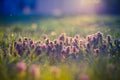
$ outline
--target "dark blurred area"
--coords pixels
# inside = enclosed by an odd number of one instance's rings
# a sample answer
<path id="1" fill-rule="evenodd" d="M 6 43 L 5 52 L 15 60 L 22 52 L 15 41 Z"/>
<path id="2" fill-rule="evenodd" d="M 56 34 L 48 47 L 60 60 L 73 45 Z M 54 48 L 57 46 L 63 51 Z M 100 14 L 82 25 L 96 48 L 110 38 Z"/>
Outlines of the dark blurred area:
<path id="1" fill-rule="evenodd" d="M 0 14 L 3 15 L 17 15 L 26 14 L 30 12 L 30 10 L 34 10 L 35 6 L 35 2 L 37 1 L 33 0 L 0 0 Z"/>
<path id="2" fill-rule="evenodd" d="M 9 16 L 14 15 L 37 15 L 35 14 L 44 15 L 58 15 L 62 13 L 62 15 L 67 14 L 80 14 L 82 11 L 81 12 L 80 8 L 76 8 L 82 4 L 77 3 L 81 1 L 82 0 L 74 0 L 76 1 L 72 0 L 0 0 L 0 15 L 11 15 Z M 120 8 L 119 3 L 120 5 L 120 0 L 98 0 L 101 1 L 104 5 L 104 10 L 101 10 L 103 11 L 96 13 L 99 14 L 116 15 L 120 15 Z M 77 7 L 75 6 L 76 4 L 77 6 Z M 86 1 L 87 3 L 87 0 Z"/>
<path id="3" fill-rule="evenodd" d="M 111 14 L 120 15 L 120 0 L 103 0 L 106 6 L 106 12 L 104 13 Z"/>

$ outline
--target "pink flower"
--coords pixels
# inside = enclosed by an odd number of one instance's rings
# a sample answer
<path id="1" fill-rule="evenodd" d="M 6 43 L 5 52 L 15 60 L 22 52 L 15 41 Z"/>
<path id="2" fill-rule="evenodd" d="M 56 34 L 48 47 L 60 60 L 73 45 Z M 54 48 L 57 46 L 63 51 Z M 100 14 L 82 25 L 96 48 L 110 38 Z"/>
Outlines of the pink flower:
<path id="1" fill-rule="evenodd" d="M 75 36 L 76 39 L 79 39 L 79 35 L 77 33 Z"/>
<path id="2" fill-rule="evenodd" d="M 79 53 L 79 50 L 75 47 L 77 46 L 73 46 L 73 52 L 75 53 Z"/>
<path id="3" fill-rule="evenodd" d="M 79 76 L 79 80 L 89 80 L 89 76 L 86 74 L 80 74 Z"/>
<path id="4" fill-rule="evenodd" d="M 37 80 L 40 76 L 40 69 L 38 65 L 32 65 L 31 67 L 30 65 L 29 72 L 31 77 L 35 79 L 37 78 Z"/>
<path id="5" fill-rule="evenodd" d="M 16 65 L 16 69 L 20 72 L 25 71 L 27 67 L 26 64 L 27 63 L 22 62 L 18 62 Z"/>

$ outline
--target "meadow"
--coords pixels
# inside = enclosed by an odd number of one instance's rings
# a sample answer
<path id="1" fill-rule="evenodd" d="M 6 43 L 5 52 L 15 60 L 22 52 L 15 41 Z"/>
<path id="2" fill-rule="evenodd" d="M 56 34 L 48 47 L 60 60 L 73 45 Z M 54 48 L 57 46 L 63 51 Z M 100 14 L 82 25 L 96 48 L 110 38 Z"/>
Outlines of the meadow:
<path id="1" fill-rule="evenodd" d="M 3 20 L 1 20 L 0 27 L 0 80 L 120 80 L 120 25 L 120 17 L 118 16 L 73 16 L 51 17 L 37 17 L 39 16 L 33 17 L 35 16 L 29 17 L 15 17 L 11 16 L 8 18 L 3 18 Z"/>

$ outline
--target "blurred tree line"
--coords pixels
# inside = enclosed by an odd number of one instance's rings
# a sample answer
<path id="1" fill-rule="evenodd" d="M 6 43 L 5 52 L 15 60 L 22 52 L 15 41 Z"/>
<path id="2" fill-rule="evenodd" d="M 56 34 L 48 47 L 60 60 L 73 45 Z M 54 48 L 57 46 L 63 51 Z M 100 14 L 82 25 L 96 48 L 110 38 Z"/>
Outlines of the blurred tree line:
<path id="1" fill-rule="evenodd" d="M 16 14 L 14 15 L 19 14 L 23 14 L 25 12 L 30 12 L 28 13 L 34 12 L 35 8 L 36 10 L 36 5 L 35 7 L 37 0 L 0 0 L 0 14 Z M 105 14 L 120 14 L 120 0 L 102 0 L 106 7 L 105 6 L 106 10 L 105 12 L 102 13 Z M 31 12 L 28 11 L 32 10 L 31 11 Z M 46 1 L 47 3 L 47 0 Z"/>
<path id="2" fill-rule="evenodd" d="M 0 0 L 0 14 L 22 14 L 24 9 L 24 8 L 28 8 L 32 10 L 33 9 L 35 8 L 35 4 L 36 0 Z"/>
<path id="3" fill-rule="evenodd" d="M 115 14 L 120 14 L 120 0 L 103 0 L 106 6 L 106 13 Z"/>

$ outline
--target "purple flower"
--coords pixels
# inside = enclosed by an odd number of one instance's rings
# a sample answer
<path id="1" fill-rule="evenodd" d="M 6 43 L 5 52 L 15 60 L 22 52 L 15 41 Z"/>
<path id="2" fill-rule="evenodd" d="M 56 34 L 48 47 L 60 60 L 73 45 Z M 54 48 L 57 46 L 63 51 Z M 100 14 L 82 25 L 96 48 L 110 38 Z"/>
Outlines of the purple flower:
<path id="1" fill-rule="evenodd" d="M 31 46 L 32 50 L 33 49 L 35 48 L 35 44 L 33 43 Z"/>
<path id="2" fill-rule="evenodd" d="M 86 48 L 89 52 L 90 51 L 90 47 L 91 48 L 89 43 L 86 44 Z"/>
<path id="3" fill-rule="evenodd" d="M 34 43 L 31 39 L 30 44 L 30 45 Z"/>
<path id="4" fill-rule="evenodd" d="M 49 39 L 46 39 L 46 45 L 48 45 L 50 41 Z"/>
<path id="5" fill-rule="evenodd" d="M 99 32 L 97 32 L 97 37 L 98 37 L 102 39 L 103 37 L 103 33 Z"/>
<path id="6" fill-rule="evenodd" d="M 73 46 L 73 53 L 79 53 L 79 50 L 75 47 L 77 46 Z"/>
<path id="7" fill-rule="evenodd" d="M 67 52 L 69 55 L 70 51 L 70 46 L 67 46 L 66 50 L 66 54 Z"/>
<path id="8" fill-rule="evenodd" d="M 95 50 L 94 48 L 94 52 L 97 56 L 100 50 L 97 48 Z"/>
<path id="9" fill-rule="evenodd" d="M 64 54 L 62 55 L 66 54 L 66 50 L 65 49 L 61 51 L 61 54 Z"/>
<path id="10" fill-rule="evenodd" d="M 106 38 L 108 43 L 111 42 L 112 39 L 110 35 L 109 36 L 108 34 Z"/>
<path id="11" fill-rule="evenodd" d="M 66 41 L 66 45 L 70 44 L 69 43 L 69 38 L 67 36 Z"/>
<path id="12" fill-rule="evenodd" d="M 60 35 L 59 38 L 60 41 L 65 41 L 66 35 L 65 33 L 64 33 Z"/>
<path id="13" fill-rule="evenodd" d="M 50 45 L 53 49 L 54 45 L 53 42 L 50 42 Z"/>

